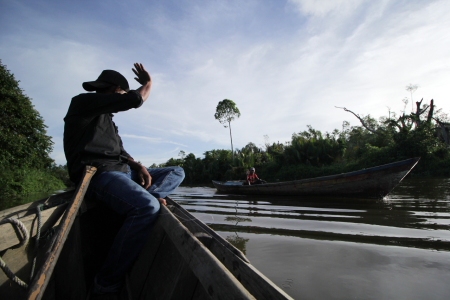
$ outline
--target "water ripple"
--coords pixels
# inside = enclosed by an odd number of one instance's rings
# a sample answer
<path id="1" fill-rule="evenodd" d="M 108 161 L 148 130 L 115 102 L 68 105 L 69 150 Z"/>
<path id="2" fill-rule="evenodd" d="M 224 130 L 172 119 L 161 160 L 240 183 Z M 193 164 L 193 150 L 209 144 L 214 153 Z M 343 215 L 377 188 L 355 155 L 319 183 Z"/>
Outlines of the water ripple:
<path id="1" fill-rule="evenodd" d="M 217 194 L 215 189 L 202 187 L 192 188 L 180 187 L 173 196 L 175 200 L 245 253 L 256 267 L 294 298 L 311 299 L 352 299 L 356 291 L 365 290 L 365 299 L 398 299 L 407 294 L 409 299 L 420 299 L 425 294 L 434 294 L 436 299 L 447 299 L 450 294 L 450 204 L 450 179 L 435 180 L 408 180 L 382 201 L 367 201 L 343 199 L 321 199 L 293 197 L 255 197 Z"/>

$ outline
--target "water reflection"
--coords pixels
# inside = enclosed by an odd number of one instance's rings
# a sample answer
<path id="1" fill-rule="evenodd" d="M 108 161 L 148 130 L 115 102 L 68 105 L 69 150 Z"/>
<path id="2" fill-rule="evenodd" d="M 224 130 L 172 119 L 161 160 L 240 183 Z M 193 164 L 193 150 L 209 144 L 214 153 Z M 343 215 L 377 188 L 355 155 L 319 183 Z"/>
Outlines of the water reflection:
<path id="1" fill-rule="evenodd" d="M 240 238 L 237 232 L 235 232 L 235 235 L 232 235 L 226 236 L 226 240 L 239 249 L 245 254 L 246 254 L 246 244 L 249 240 L 250 239 Z M 236 203 L 235 210 L 235 216 L 229 216 L 224 219 L 227 222 L 235 223 L 234 226 L 238 226 L 239 223 L 248 222 L 252 222 L 251 218 L 238 217 L 238 210 L 237 208 L 239 203 Z"/>
<path id="2" fill-rule="evenodd" d="M 374 200 L 279 197 L 217 195 L 213 188 L 179 188 L 173 198 L 246 254 L 255 266 L 294 298 L 313 299 L 321 298 L 334 299 L 362 298 L 367 299 L 407 298 L 399 295 L 409 295 L 409 299 L 419 299 L 427 292 L 433 292 L 437 299 L 447 299 L 450 294 L 450 288 L 447 283 L 450 279 L 450 236 L 449 179 L 444 179 L 407 180 L 384 200 Z M 424 286 L 424 282 L 433 283 L 430 287 Z"/>
<path id="3" fill-rule="evenodd" d="M 250 239 L 246 239 L 239 236 L 237 232 L 235 232 L 235 235 L 232 235 L 226 236 L 226 240 L 234 246 L 239 249 L 245 254 L 246 254 L 246 244 L 249 240 Z"/>

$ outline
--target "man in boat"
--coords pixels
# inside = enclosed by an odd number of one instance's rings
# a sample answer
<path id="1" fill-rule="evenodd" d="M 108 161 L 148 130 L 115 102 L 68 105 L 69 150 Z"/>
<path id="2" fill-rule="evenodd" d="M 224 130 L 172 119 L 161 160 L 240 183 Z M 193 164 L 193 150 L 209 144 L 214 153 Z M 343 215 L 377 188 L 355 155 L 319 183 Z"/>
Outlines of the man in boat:
<path id="1" fill-rule="evenodd" d="M 112 119 L 114 113 L 140 107 L 149 97 L 152 81 L 149 74 L 142 65 L 136 63 L 132 69 L 136 76 L 135 80 L 142 85 L 136 90 L 129 90 L 128 80 L 118 72 L 111 70 L 104 70 L 100 75 L 97 80 L 83 83 L 83 88 L 87 91 L 97 93 L 83 93 L 73 98 L 65 118 L 64 141 L 64 148 L 71 180 L 78 184 L 81 178 L 86 165 L 96 166 L 97 171 L 92 179 L 85 196 L 100 202 L 126 218 L 123 225 L 116 237 L 104 264 L 102 268 L 95 278 L 92 290 L 93 295 L 104 295 L 118 293 L 123 285 L 125 273 L 129 270 L 147 238 L 160 209 L 160 205 L 166 205 L 164 198 L 172 192 L 184 180 L 184 170 L 179 167 L 148 169 L 137 162 L 125 150 L 117 128 Z"/>
<path id="2" fill-rule="evenodd" d="M 261 184 L 266 182 L 263 180 L 259 179 L 255 172 L 255 168 L 251 166 L 250 171 L 247 175 L 247 185 Z"/>

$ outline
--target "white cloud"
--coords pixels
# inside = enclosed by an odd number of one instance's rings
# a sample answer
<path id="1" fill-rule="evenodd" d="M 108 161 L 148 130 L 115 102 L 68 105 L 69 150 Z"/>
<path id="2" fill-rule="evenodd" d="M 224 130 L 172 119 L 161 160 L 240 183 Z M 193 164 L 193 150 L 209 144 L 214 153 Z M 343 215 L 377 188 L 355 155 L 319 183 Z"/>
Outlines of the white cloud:
<path id="1" fill-rule="evenodd" d="M 131 71 L 132 62 L 141 61 L 150 72 L 154 81 L 150 97 L 142 107 L 114 116 L 127 150 L 142 161 L 162 163 L 173 155 L 173 144 L 188 152 L 201 153 L 211 149 L 230 148 L 229 132 L 213 116 L 218 102 L 226 98 L 235 101 L 243 116 L 232 123 L 233 143 L 235 148 L 241 148 L 249 142 L 262 145 L 266 133 L 274 143 L 289 141 L 292 133 L 304 130 L 308 124 L 325 132 L 339 127 L 345 119 L 357 125 L 357 120 L 334 106 L 345 106 L 361 114 L 372 114 L 375 118 L 386 114 L 388 105 L 395 111 L 402 106 L 401 99 L 410 95 L 403 88 L 411 82 L 421 85 L 413 97 L 435 100 L 437 105 L 449 111 L 447 83 L 450 78 L 450 38 L 448 34 L 450 6 L 446 1 L 324 1 L 290 0 L 288 5 L 296 5 L 301 13 L 291 13 L 283 4 L 230 1 L 217 6 L 199 0 L 173 8 L 164 4 L 150 4 L 141 10 L 148 18 L 133 21 L 131 10 L 120 15 L 120 22 L 104 17 L 87 17 L 80 22 L 75 14 L 64 22 L 41 11 L 38 20 L 46 23 L 44 31 L 37 28 L 30 34 L 18 24 L 10 31 L 1 33 L 0 58 L 13 72 L 44 118 L 55 141 L 54 157 L 61 163 L 63 122 L 71 97 L 81 92 L 81 82 L 96 79 L 101 70 L 111 68 L 124 73 L 133 88 L 137 87 Z M 26 18 L 16 12 L 16 19 L 38 23 L 31 10 Z M 142 2 L 137 1 L 130 4 L 132 10 Z M 94 27 L 99 31 L 87 30 Z"/>
<path id="2" fill-rule="evenodd" d="M 121 134 L 121 137 L 125 138 L 138 139 L 144 140 L 151 143 L 162 144 L 160 143 L 165 143 L 177 145 L 185 147 L 189 147 L 186 145 L 171 141 L 164 140 L 160 138 L 154 138 L 145 136 L 141 136 L 129 134 Z"/>
<path id="3" fill-rule="evenodd" d="M 369 0 L 288 0 L 288 2 L 294 4 L 301 13 L 314 16 L 323 17 L 330 13 L 346 13 L 353 10 L 360 5 Z"/>
<path id="4" fill-rule="evenodd" d="M 181 148 L 177 147 L 173 150 L 169 152 L 172 153 L 177 153 L 177 155 L 180 151 L 180 149 Z"/>

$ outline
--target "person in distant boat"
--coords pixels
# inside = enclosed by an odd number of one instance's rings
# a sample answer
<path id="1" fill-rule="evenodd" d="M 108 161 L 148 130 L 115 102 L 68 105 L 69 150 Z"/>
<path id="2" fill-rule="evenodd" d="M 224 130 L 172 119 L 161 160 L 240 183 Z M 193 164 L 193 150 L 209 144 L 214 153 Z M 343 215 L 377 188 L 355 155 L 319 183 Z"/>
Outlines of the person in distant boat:
<path id="1" fill-rule="evenodd" d="M 247 175 L 247 182 L 245 182 L 249 185 L 260 184 L 265 183 L 265 181 L 258 178 L 258 177 L 255 172 L 255 168 L 251 166 L 250 171 Z"/>
<path id="2" fill-rule="evenodd" d="M 136 75 L 135 79 L 141 86 L 136 90 L 130 90 L 127 79 L 118 72 L 111 70 L 104 70 L 97 80 L 83 83 L 83 88 L 87 91 L 97 93 L 84 93 L 73 97 L 65 118 L 64 139 L 64 147 L 70 178 L 76 185 L 81 179 L 86 165 L 96 166 L 97 170 L 91 181 L 85 196 L 102 203 L 120 215 L 126 217 L 122 227 L 118 233 L 102 268 L 95 277 L 91 293 L 97 298 L 117 296 L 123 286 L 125 274 L 130 268 L 143 246 L 158 215 L 161 205 L 166 205 L 164 198 L 180 185 L 185 175 L 183 169 L 179 167 L 148 169 L 135 161 L 129 153 L 125 151 L 118 129 L 112 119 L 114 113 L 126 111 L 132 108 L 139 108 L 149 97 L 152 81 L 149 74 L 142 65 L 136 63 L 132 70 Z"/>

